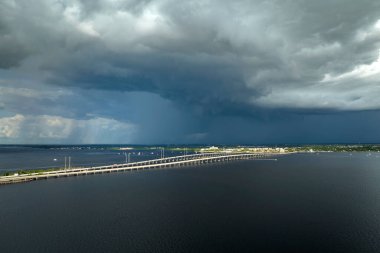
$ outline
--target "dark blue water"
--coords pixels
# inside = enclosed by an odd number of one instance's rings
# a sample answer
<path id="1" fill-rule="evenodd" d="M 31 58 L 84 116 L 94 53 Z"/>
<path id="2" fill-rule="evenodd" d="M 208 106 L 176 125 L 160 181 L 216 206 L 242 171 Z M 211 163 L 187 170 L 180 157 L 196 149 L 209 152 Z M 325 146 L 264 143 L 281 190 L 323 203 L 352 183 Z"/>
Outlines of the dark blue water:
<path id="1" fill-rule="evenodd" d="M 0 252 L 232 252 L 380 252 L 380 157 L 376 154 L 356 153 L 352 154 L 303 154 L 283 156 L 277 161 L 245 161 L 172 169 L 122 173 L 55 179 L 0 187 Z"/>

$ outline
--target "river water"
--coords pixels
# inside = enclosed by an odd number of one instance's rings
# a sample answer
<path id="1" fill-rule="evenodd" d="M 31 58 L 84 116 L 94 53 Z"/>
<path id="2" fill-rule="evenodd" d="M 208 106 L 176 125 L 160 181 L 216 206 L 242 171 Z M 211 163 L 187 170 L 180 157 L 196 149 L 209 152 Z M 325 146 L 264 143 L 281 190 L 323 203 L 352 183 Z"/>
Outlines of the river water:
<path id="1" fill-rule="evenodd" d="M 0 252 L 216 252 L 380 252 L 380 155 L 376 153 L 323 153 L 319 154 L 298 154 L 282 156 L 276 161 L 243 161 L 188 167 L 63 178 L 10 185 L 0 186 Z"/>

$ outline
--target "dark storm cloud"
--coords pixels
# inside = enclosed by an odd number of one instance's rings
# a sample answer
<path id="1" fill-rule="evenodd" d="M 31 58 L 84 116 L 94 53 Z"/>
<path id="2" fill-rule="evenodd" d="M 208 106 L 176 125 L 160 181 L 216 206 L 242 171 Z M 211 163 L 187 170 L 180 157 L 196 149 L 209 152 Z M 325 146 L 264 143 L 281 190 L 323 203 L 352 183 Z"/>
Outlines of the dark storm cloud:
<path id="1" fill-rule="evenodd" d="M 17 105 L 16 101 L 24 90 L 4 90 L 9 96 L 3 96 L 0 104 L 3 110 L 14 113 L 41 115 L 49 114 L 80 119 L 87 119 L 93 115 L 103 116 L 124 121 L 132 119 L 122 114 L 123 108 L 150 106 L 170 110 L 168 105 L 178 107 L 167 120 L 175 122 L 190 136 L 213 139 L 208 132 L 217 125 L 226 125 L 227 119 L 263 133 L 266 125 L 275 124 L 283 129 L 292 129 L 293 123 L 283 127 L 281 122 L 288 121 L 294 122 L 316 115 L 338 115 L 340 111 L 379 110 L 380 78 L 380 2 L 373 0 L 356 1 L 350 0 L 315 1 L 297 0 L 293 1 L 263 0 L 216 1 L 212 0 L 186 1 L 160 0 L 143 1 L 131 0 L 119 1 L 85 0 L 49 1 L 5 0 L 0 3 L 0 68 L 10 70 L 16 76 L 12 79 L 18 88 L 29 88 L 33 90 L 46 87 L 45 93 L 24 98 L 25 106 Z M 33 77 L 33 84 L 20 83 L 16 73 L 26 74 Z M 132 121 L 143 127 L 149 125 L 147 119 L 135 117 Z M 51 96 L 50 91 L 58 88 L 63 92 L 61 96 Z M 132 104 L 128 102 L 134 95 L 142 99 Z M 54 106 L 46 107 L 53 102 Z"/>
<path id="2" fill-rule="evenodd" d="M 376 1 L 267 1 L 189 1 L 184 3 L 175 1 L 64 1 L 53 3 L 36 1 L 35 7 L 30 9 L 27 1 L 5 2 L 2 23 L 11 32 L 2 38 L 3 51 L 9 54 L 1 65 L 8 67 L 18 63 L 24 54 L 20 47 L 30 48 L 23 50 L 43 56 L 39 67 L 52 73 L 48 82 L 87 88 L 153 92 L 171 100 L 178 100 L 190 104 L 197 103 L 212 110 L 219 110 L 223 104 L 226 110 L 237 105 L 242 109 L 263 106 L 309 107 L 306 101 L 273 101 L 284 90 L 295 90 L 299 93 L 308 93 L 307 88 L 318 89 L 319 93 L 332 92 L 330 86 L 318 88 L 319 83 L 327 74 L 336 75 L 350 71 L 360 64 L 369 64 L 378 58 L 380 34 L 375 25 L 380 16 L 380 4 Z M 370 81 L 358 80 L 356 84 L 366 90 L 374 88 Z M 352 104 L 341 109 L 361 109 Z M 350 103 L 344 96 L 340 103 Z M 324 109 L 340 107 L 334 104 Z M 12 33 L 12 28 L 22 29 Z"/>
<path id="3" fill-rule="evenodd" d="M 26 55 L 27 55 L 27 50 L 26 52 L 25 48 L 20 45 L 16 45 L 12 42 L 5 38 L 0 40 L 1 41 L 0 48 L 0 68 L 8 68 L 16 66 L 18 66 L 21 60 L 23 60 Z"/>

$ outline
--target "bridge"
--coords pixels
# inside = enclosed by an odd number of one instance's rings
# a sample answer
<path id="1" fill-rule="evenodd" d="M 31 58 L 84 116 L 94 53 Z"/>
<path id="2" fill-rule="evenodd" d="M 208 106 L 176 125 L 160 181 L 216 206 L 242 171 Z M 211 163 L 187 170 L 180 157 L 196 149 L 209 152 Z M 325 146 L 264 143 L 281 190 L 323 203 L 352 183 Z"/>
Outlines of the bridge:
<path id="1" fill-rule="evenodd" d="M 200 154 L 196 154 L 177 156 L 157 159 L 128 163 L 117 164 L 102 166 L 67 169 L 58 169 L 53 171 L 5 176 L 0 176 L 0 184 L 4 184 L 17 183 L 37 180 L 44 179 L 65 177 L 74 176 L 97 174 L 116 172 L 152 169 L 174 167 L 179 167 L 191 165 L 196 165 L 221 162 L 227 162 L 229 161 L 255 159 L 276 160 L 278 159 L 269 158 L 276 154 L 268 153 L 213 153 L 204 153 Z"/>

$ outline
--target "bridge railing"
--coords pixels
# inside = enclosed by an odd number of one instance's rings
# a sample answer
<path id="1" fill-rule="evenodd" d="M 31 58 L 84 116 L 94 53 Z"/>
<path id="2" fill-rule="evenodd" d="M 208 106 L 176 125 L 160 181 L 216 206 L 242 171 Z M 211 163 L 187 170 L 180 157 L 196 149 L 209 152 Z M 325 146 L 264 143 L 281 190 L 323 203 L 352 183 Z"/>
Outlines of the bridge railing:
<path id="1" fill-rule="evenodd" d="M 6 176 L 0 177 L 0 179 L 5 179 L 10 180 L 36 176 L 34 177 L 44 176 L 75 173 L 97 171 L 110 171 L 129 168 L 137 169 L 145 167 L 159 167 L 163 165 L 171 165 L 188 163 L 205 161 L 215 159 L 235 158 L 244 157 L 260 157 L 274 154 L 252 153 L 247 153 L 235 154 L 220 152 L 217 153 L 206 153 L 186 155 L 155 159 L 130 163 L 116 164 L 104 166 L 91 167 L 79 168 L 75 168 L 68 170 L 61 170 L 27 174 Z"/>

